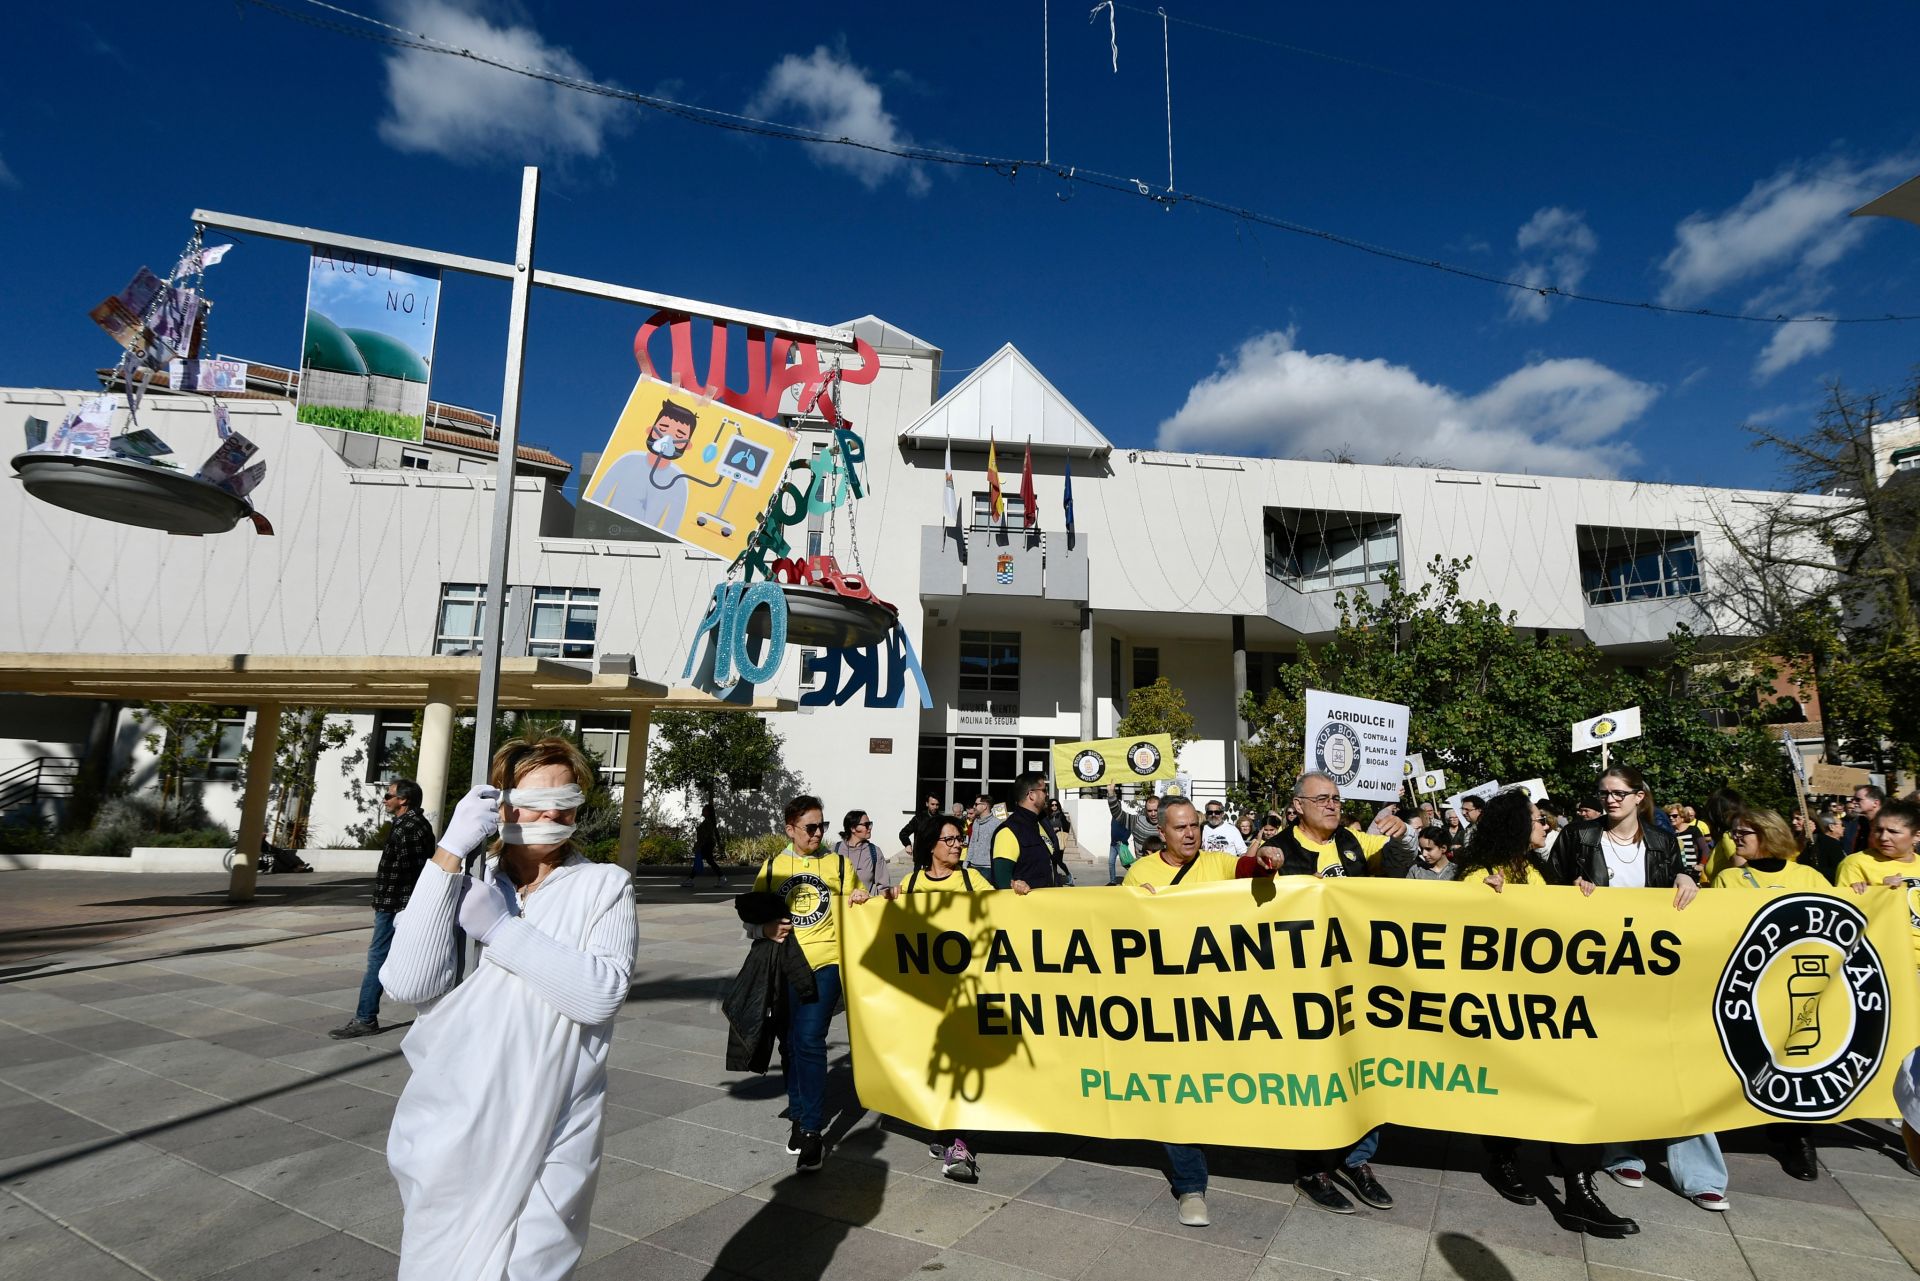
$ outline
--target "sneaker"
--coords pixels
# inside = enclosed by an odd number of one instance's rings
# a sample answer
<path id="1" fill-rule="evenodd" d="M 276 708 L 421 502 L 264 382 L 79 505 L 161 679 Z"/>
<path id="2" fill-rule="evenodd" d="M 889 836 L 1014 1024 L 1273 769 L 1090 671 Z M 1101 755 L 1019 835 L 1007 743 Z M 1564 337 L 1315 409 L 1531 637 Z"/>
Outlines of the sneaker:
<path id="1" fill-rule="evenodd" d="M 1180 1196 L 1178 1200 L 1178 1220 L 1183 1226 L 1198 1227 L 1210 1226 L 1210 1220 L 1204 1194 L 1197 1192 L 1190 1192 Z"/>
<path id="2" fill-rule="evenodd" d="M 329 1036 L 335 1039 L 350 1039 L 376 1035 L 383 1031 L 376 1021 L 363 1021 L 356 1018 L 343 1026 L 330 1031 Z"/>
<path id="3" fill-rule="evenodd" d="M 953 1144 L 942 1152 L 943 1175 L 948 1179 L 961 1183 L 972 1184 L 978 1181 L 977 1161 L 963 1139 L 956 1138 Z"/>
<path id="4" fill-rule="evenodd" d="M 1630 1167 L 1623 1167 L 1615 1169 L 1608 1169 L 1607 1173 L 1620 1186 L 1631 1189 L 1639 1189 L 1644 1188 L 1646 1180 L 1643 1171 Z"/>
<path id="5" fill-rule="evenodd" d="M 801 1126 L 797 1122 L 792 1124 L 786 1146 L 787 1155 L 798 1155 L 801 1150 L 801 1137 L 804 1133 Z M 940 1154 L 937 1147 L 935 1154 Z"/>
<path id="6" fill-rule="evenodd" d="M 802 1130 L 797 1137 L 798 1148 L 796 1166 L 796 1172 L 815 1172 L 822 1168 L 824 1161 L 825 1148 L 823 1138 L 818 1131 Z"/>
<path id="7" fill-rule="evenodd" d="M 1690 1198 L 1695 1205 L 1704 1210 L 1716 1212 L 1727 1212 L 1730 1208 L 1730 1203 L 1724 1194 L 1716 1192 L 1705 1192 L 1695 1195 Z"/>
<path id="8" fill-rule="evenodd" d="M 1326 1174 L 1318 1173 L 1297 1179 L 1295 1187 L 1319 1207 L 1332 1213 L 1341 1214 L 1357 1213 L 1357 1209 Z"/>
<path id="9" fill-rule="evenodd" d="M 1374 1175 L 1369 1164 L 1362 1163 L 1356 1166 L 1345 1166 L 1334 1177 L 1346 1185 L 1368 1206 L 1384 1210 L 1393 1208 L 1394 1200 Z"/>

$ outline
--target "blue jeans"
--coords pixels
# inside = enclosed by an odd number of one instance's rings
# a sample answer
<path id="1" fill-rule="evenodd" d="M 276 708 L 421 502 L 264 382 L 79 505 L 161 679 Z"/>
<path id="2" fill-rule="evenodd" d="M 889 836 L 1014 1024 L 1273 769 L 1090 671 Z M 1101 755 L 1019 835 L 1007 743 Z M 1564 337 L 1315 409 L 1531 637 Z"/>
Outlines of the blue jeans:
<path id="1" fill-rule="evenodd" d="M 1128 848 L 1127 844 L 1120 842 L 1110 844 L 1109 865 L 1108 869 L 1110 883 L 1120 878 L 1122 870 L 1120 866 L 1121 853 Z"/>
<path id="2" fill-rule="evenodd" d="M 1353 1168 L 1370 1162 L 1378 1150 L 1384 1127 L 1374 1127 L 1347 1150 L 1303 1151 L 1297 1153 L 1297 1173 L 1302 1177 L 1317 1173 L 1330 1173 L 1338 1167 Z"/>
<path id="3" fill-rule="evenodd" d="M 804 1130 L 819 1132 L 822 1128 L 827 1070 L 826 1036 L 841 993 L 841 978 L 838 964 L 814 970 L 817 993 L 812 1001 L 802 1001 L 790 984 L 787 993 L 789 1013 L 788 1044 L 790 1054 L 787 1076 L 790 1119 Z"/>
<path id="4" fill-rule="evenodd" d="M 382 992 L 379 975 L 392 943 L 396 913 L 375 909 L 374 929 L 367 955 L 367 963 L 355 1015 L 356 1021 L 373 1024 L 377 1020 Z"/>
<path id="5" fill-rule="evenodd" d="M 1173 1194 L 1177 1197 L 1192 1193 L 1206 1193 L 1208 1178 L 1208 1168 L 1204 1152 L 1199 1146 L 1163 1144 L 1171 1168 L 1170 1183 Z"/>
<path id="6" fill-rule="evenodd" d="M 1706 1192 L 1725 1193 L 1728 1185 L 1728 1170 L 1716 1136 L 1712 1133 L 1664 1141 L 1670 1176 L 1680 1194 L 1690 1197 Z M 1608 1170 L 1630 1169 L 1645 1174 L 1645 1162 L 1631 1144 L 1608 1144 L 1602 1148 L 1600 1164 Z"/>

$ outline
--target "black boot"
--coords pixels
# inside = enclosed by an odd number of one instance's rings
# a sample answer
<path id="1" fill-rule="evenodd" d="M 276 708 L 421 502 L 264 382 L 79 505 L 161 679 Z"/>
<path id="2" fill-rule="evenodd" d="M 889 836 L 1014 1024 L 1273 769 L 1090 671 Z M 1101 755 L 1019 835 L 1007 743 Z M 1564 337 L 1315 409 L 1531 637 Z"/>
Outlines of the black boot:
<path id="1" fill-rule="evenodd" d="M 1818 1177 L 1817 1159 L 1813 1142 L 1803 1132 L 1787 1139 L 1782 1157 L 1783 1170 L 1798 1181 L 1815 1181 Z"/>
<path id="2" fill-rule="evenodd" d="M 1513 1203 L 1530 1207 L 1538 1202 L 1536 1196 L 1528 1191 L 1515 1163 L 1511 1158 L 1491 1160 L 1486 1173 L 1487 1181 L 1499 1195 Z"/>
<path id="3" fill-rule="evenodd" d="M 1566 1175 L 1565 1217 L 1569 1226 L 1586 1234 L 1615 1239 L 1637 1234 L 1640 1228 L 1635 1220 L 1614 1214 L 1600 1199 L 1595 1189 L 1591 1172 Z"/>

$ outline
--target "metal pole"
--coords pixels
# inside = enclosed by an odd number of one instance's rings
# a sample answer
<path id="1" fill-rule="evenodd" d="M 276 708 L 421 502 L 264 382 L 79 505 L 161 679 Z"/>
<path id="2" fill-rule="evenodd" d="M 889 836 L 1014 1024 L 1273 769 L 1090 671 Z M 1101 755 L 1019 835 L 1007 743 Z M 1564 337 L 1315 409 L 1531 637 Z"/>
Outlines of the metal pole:
<path id="1" fill-rule="evenodd" d="M 524 170 L 507 341 L 503 392 L 498 424 L 495 504 L 491 530 L 481 669 L 478 682 L 471 786 L 485 784 L 493 749 L 492 733 L 498 705 L 498 689 L 512 523 L 519 412 L 525 353 L 525 337 L 533 285 L 533 264 L 539 179 L 538 167 L 528 166 Z"/>

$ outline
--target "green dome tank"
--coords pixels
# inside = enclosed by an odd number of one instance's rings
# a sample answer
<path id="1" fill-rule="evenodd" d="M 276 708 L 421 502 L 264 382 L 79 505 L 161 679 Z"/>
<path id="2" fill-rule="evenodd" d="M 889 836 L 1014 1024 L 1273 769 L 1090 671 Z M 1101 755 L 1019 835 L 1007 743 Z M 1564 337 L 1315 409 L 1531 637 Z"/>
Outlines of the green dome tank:
<path id="1" fill-rule="evenodd" d="M 368 374 L 423 384 L 429 381 L 428 366 L 419 356 L 402 342 L 385 334 L 363 329 L 348 329 L 343 331 L 352 341 L 364 363 L 364 371 Z"/>
<path id="2" fill-rule="evenodd" d="M 307 316 L 302 366 L 320 370 L 364 377 L 368 372 L 367 364 L 352 338 L 326 316 L 310 309 Z"/>

